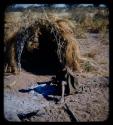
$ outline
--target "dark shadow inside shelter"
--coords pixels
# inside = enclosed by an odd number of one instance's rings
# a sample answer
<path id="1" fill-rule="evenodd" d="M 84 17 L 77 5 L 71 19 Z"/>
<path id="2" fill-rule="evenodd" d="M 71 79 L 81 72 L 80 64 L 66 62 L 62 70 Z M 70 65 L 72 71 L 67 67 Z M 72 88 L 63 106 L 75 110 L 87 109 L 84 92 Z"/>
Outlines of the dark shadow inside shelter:
<path id="1" fill-rule="evenodd" d="M 51 40 L 54 39 L 54 36 L 50 36 L 50 33 L 49 32 L 44 30 L 43 33 L 44 34 L 39 37 L 39 44 L 38 48 L 33 49 L 32 51 L 28 51 L 25 46 L 22 54 L 21 61 L 22 68 L 28 72 L 30 72 L 37 75 L 53 75 L 60 69 L 60 65 L 59 60 L 57 54 L 57 43 Z"/>

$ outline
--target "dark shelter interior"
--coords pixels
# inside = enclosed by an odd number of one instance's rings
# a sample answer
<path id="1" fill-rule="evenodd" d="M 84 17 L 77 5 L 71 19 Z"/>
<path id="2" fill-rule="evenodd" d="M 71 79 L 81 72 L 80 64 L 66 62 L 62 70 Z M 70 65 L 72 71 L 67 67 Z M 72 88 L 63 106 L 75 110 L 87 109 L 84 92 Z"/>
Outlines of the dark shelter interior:
<path id="1" fill-rule="evenodd" d="M 25 46 L 22 54 L 21 61 L 22 68 L 28 72 L 31 72 L 35 74 L 42 75 L 52 75 L 56 74 L 57 71 L 61 69 L 60 68 L 61 65 L 58 58 L 57 53 L 57 46 L 56 42 L 52 41 L 53 37 L 52 39 L 53 36 L 50 37 L 50 34 L 46 31 L 44 32 L 43 30 L 43 35 L 40 35 L 39 38 L 39 46 L 36 48 L 32 49 L 32 51 L 28 51 L 26 46 Z"/>

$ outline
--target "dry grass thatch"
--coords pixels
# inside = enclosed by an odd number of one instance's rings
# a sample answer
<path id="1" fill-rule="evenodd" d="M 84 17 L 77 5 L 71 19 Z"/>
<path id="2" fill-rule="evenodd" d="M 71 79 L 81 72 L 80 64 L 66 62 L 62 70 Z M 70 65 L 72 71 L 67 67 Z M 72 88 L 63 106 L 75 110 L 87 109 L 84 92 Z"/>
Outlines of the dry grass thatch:
<path id="1" fill-rule="evenodd" d="M 16 49 L 14 49 L 14 48 L 18 47 L 16 45 L 17 41 L 15 40 L 11 41 L 16 37 L 18 37 L 18 33 L 19 34 L 23 34 L 21 35 L 29 38 L 26 38 L 25 42 L 27 42 L 28 47 L 34 47 L 33 44 L 36 43 L 36 39 L 39 47 L 40 47 L 40 42 L 38 39 L 37 41 L 38 37 L 45 35 L 44 36 L 44 37 L 49 34 L 50 38 L 49 37 L 48 42 L 50 41 L 57 46 L 55 50 L 59 59 L 59 62 L 70 67 L 71 69 L 75 71 L 76 70 L 80 70 L 80 62 L 84 60 L 84 58 L 81 58 L 80 53 L 79 47 L 76 41 L 75 36 L 73 30 L 73 24 L 68 20 L 62 19 L 56 16 L 49 15 L 48 18 L 40 18 L 35 21 L 27 27 L 23 28 L 22 30 L 22 32 L 20 28 L 19 33 L 17 31 L 17 34 L 13 36 L 14 38 L 7 40 L 9 41 L 7 45 L 6 43 L 6 50 L 8 47 L 8 51 L 6 51 L 7 58 L 6 60 L 6 64 L 10 67 L 14 67 L 14 63 L 14 61 L 16 65 L 19 62 L 16 62 L 17 54 Z M 13 49 L 16 51 L 12 54 L 11 51 Z M 19 42 L 23 41 L 22 40 L 22 38 L 21 38 Z M 26 31 L 27 29 L 28 31 L 28 32 Z M 33 33 L 28 33 L 31 32 Z M 8 58 L 8 63 L 7 61 Z M 27 36 L 26 34 L 27 32 Z M 11 63 L 12 61 L 13 63 Z M 24 29 L 24 32 L 23 30 Z M 29 46 L 30 45 L 32 46 Z"/>

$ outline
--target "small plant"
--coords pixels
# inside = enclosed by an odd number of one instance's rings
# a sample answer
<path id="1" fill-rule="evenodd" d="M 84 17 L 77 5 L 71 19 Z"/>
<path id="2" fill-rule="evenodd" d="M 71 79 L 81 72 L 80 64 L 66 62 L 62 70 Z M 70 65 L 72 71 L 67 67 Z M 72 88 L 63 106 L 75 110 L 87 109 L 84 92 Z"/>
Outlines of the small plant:
<path id="1" fill-rule="evenodd" d="M 79 25 L 81 24 L 77 25 L 76 26 L 74 32 L 75 32 L 76 38 L 80 39 L 85 38 L 87 37 L 85 33 L 85 32 L 84 28 Z"/>
<path id="2" fill-rule="evenodd" d="M 85 62 L 83 67 L 86 72 L 89 72 L 93 70 L 93 68 L 90 62 L 88 61 L 86 62 Z"/>

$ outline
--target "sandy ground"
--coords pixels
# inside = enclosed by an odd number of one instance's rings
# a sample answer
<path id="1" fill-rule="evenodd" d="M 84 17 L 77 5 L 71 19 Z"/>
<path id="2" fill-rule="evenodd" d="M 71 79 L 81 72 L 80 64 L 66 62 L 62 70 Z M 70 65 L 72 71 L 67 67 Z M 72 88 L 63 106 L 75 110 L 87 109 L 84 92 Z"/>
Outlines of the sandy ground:
<path id="1" fill-rule="evenodd" d="M 78 77 L 79 85 L 78 91 L 77 93 L 73 95 L 65 96 L 65 102 L 61 104 L 56 103 L 60 97 L 57 93 L 57 87 L 52 85 L 48 85 L 48 81 L 50 81 L 52 76 L 53 75 L 36 75 L 29 72 L 25 72 L 24 68 L 20 74 L 16 76 L 12 75 L 5 75 L 4 78 L 4 117 L 9 121 L 33 121 L 56 122 L 60 122 L 69 121 L 67 122 L 76 121 L 82 122 L 85 121 L 102 121 L 107 120 L 107 119 L 109 115 L 109 74 L 107 75 L 101 75 L 97 73 L 90 71 L 91 72 L 76 73 L 77 77 Z M 98 63 L 97 69 L 98 71 L 98 66 L 105 70 L 109 73 L 109 44 L 104 43 L 100 39 L 99 35 L 97 34 L 88 34 L 86 39 L 78 39 L 78 43 L 79 42 L 82 55 L 86 55 L 89 53 L 93 53 L 94 51 L 94 55 L 92 59 Z M 42 84 L 37 84 L 40 83 Z"/>

